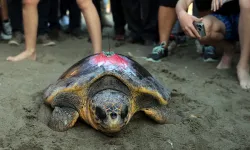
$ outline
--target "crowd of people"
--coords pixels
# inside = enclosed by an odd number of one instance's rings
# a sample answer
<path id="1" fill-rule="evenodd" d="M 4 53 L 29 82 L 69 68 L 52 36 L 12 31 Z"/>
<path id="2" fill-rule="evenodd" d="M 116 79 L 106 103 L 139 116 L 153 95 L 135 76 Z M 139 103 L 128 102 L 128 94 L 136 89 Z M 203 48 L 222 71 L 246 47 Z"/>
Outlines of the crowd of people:
<path id="1" fill-rule="evenodd" d="M 110 4 L 114 25 L 114 40 L 147 45 L 152 45 L 152 53 L 147 56 L 149 60 L 157 61 L 168 56 L 170 49 L 169 43 L 171 39 L 178 43 L 182 41 L 177 38 L 184 35 L 196 39 L 195 42 L 198 47 L 202 49 L 204 61 L 214 61 L 221 59 L 217 67 L 219 69 L 227 69 L 231 67 L 232 59 L 235 52 L 236 42 L 240 42 L 241 55 L 237 67 L 237 73 L 240 85 L 244 89 L 250 89 L 249 63 L 250 51 L 250 31 L 249 27 L 250 13 L 250 0 L 110 0 Z M 6 60 L 15 62 L 27 59 L 36 60 L 36 42 L 40 43 L 46 46 L 56 45 L 55 40 L 60 36 L 65 24 L 69 24 L 65 32 L 78 38 L 82 38 L 81 25 L 81 12 L 84 17 L 89 35 L 89 40 L 93 46 L 93 53 L 100 53 L 102 50 L 102 29 L 106 26 L 111 26 L 106 19 L 103 10 L 103 5 L 108 4 L 108 0 L 0 0 L 0 4 L 2 25 L 1 38 L 5 40 L 9 40 L 9 45 L 19 45 L 25 41 L 25 50 L 21 53 L 15 56 L 9 56 Z M 205 35 L 201 35 L 195 27 L 194 23 L 203 23 Z M 173 35 L 173 29 L 177 20 L 182 30 L 178 31 Z M 193 14 L 188 13 L 188 8 L 193 3 Z M 127 25 L 130 32 L 129 36 L 125 36 L 126 32 L 125 27 Z M 153 43 L 158 43 L 154 48 Z"/>

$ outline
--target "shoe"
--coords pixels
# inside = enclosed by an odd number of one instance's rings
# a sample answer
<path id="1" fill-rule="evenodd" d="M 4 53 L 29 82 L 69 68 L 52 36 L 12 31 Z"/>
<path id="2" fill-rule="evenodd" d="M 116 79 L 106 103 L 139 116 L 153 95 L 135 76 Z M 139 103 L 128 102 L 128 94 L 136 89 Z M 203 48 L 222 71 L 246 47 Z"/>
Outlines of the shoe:
<path id="1" fill-rule="evenodd" d="M 48 34 L 43 34 L 45 35 L 39 35 L 37 39 L 37 43 L 42 44 L 44 46 L 54 46 L 56 43 L 49 38 Z"/>
<path id="2" fill-rule="evenodd" d="M 10 40 L 12 37 L 12 29 L 10 21 L 6 21 L 8 22 L 3 22 L 2 25 L 3 31 L 1 33 L 1 38 L 5 40 Z"/>
<path id="3" fill-rule="evenodd" d="M 217 62 L 219 59 L 218 55 L 216 53 L 216 49 L 212 46 L 203 46 L 203 58 L 204 62 Z"/>
<path id="4" fill-rule="evenodd" d="M 3 32 L 2 31 L 0 35 L 1 39 L 6 40 L 10 40 L 12 37 L 12 35 L 8 35 Z"/>
<path id="5" fill-rule="evenodd" d="M 18 46 L 24 41 L 24 36 L 21 32 L 17 31 L 18 32 L 14 32 L 12 37 L 8 43 L 9 45 Z"/>
<path id="6" fill-rule="evenodd" d="M 148 55 L 147 60 L 151 61 L 156 62 L 160 61 L 161 59 L 168 56 L 168 49 L 166 47 L 166 42 L 162 42 L 161 44 L 153 48 L 152 53 Z"/>

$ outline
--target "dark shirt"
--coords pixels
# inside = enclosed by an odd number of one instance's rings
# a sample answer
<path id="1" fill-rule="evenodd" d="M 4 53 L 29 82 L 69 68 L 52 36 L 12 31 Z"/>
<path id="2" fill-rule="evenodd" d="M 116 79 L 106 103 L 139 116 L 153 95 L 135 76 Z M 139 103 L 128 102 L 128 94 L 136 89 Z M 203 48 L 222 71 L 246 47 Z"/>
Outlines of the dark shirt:
<path id="1" fill-rule="evenodd" d="M 223 15 L 227 15 L 238 14 L 240 11 L 239 0 L 235 0 L 228 2 L 224 4 L 223 5 L 219 10 L 215 12 L 215 13 Z M 194 0 L 197 6 L 197 9 L 200 11 L 207 11 L 211 10 L 211 6 L 212 0 Z"/>

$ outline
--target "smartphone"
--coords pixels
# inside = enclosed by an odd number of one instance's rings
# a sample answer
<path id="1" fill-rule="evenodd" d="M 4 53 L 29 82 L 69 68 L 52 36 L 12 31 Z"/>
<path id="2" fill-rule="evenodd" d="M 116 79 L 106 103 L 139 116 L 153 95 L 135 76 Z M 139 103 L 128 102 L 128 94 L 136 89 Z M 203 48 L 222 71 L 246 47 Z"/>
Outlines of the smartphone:
<path id="1" fill-rule="evenodd" d="M 203 23 L 201 22 L 193 22 L 193 24 L 196 29 L 201 37 L 207 36 L 206 35 L 205 28 Z"/>

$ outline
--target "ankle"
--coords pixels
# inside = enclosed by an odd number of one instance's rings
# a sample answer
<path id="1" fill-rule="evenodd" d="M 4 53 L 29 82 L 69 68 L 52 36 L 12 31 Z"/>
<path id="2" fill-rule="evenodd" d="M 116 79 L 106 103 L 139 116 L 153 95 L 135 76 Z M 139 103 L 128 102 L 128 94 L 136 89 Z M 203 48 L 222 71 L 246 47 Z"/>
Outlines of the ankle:
<path id="1" fill-rule="evenodd" d="M 249 70 L 249 64 L 243 63 L 238 63 L 238 65 L 236 67 L 237 70 Z"/>
<path id="2" fill-rule="evenodd" d="M 167 48 L 167 45 L 166 41 L 163 41 L 159 43 L 162 47 Z"/>
<path id="3" fill-rule="evenodd" d="M 23 51 L 27 52 L 31 54 L 33 54 L 37 51 L 34 49 L 30 49 L 28 48 Z"/>

